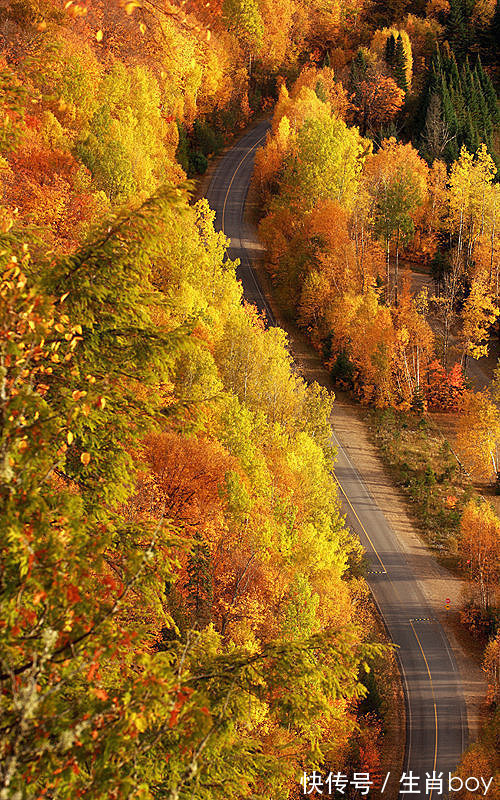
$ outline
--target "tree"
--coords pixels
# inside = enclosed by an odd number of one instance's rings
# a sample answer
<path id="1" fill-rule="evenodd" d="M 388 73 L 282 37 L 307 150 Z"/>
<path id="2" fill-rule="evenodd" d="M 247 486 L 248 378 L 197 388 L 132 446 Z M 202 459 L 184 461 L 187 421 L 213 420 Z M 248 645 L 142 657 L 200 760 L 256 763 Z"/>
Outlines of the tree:
<path id="1" fill-rule="evenodd" d="M 363 163 L 363 159 L 369 148 L 368 142 L 361 137 L 355 128 L 348 128 L 344 122 L 329 115 L 325 107 L 317 118 L 308 118 L 298 132 L 296 146 L 293 153 L 287 160 L 284 176 L 285 193 L 295 205 L 293 198 L 300 198 L 300 205 L 305 201 L 310 209 L 316 200 L 332 198 L 338 203 L 347 207 L 351 206 L 358 179 Z"/>
<path id="2" fill-rule="evenodd" d="M 357 104 L 361 117 L 361 129 L 364 135 L 368 132 L 374 134 L 394 119 L 402 108 L 404 100 L 404 92 L 391 77 L 381 77 L 366 81 L 362 81 L 359 86 L 356 97 Z"/>
<path id="3" fill-rule="evenodd" d="M 499 471 L 500 417 L 500 412 L 497 406 L 485 392 L 469 392 L 464 397 L 458 422 L 457 439 L 457 446 L 467 468 L 471 470 L 478 478 L 489 479 L 496 478 Z"/>
<path id="4" fill-rule="evenodd" d="M 472 501 L 465 507 L 460 523 L 460 535 L 458 547 L 462 565 L 477 589 L 481 608 L 487 611 L 497 590 L 500 577 L 500 521 L 493 512 L 490 506 L 483 501 L 479 504 Z"/>
<path id="5" fill-rule="evenodd" d="M 368 653 L 354 625 L 346 625 L 350 596 L 340 580 L 349 552 L 325 452 L 303 429 L 302 411 L 312 434 L 326 439 L 320 397 L 299 389 L 278 333 L 266 334 L 258 324 L 254 338 L 268 354 L 269 382 L 247 394 L 256 412 L 241 409 L 226 417 L 224 436 L 232 455 L 207 440 L 199 449 L 171 434 L 162 452 L 151 437 L 157 482 L 146 476 L 136 483 L 142 435 L 168 418 L 183 430 L 185 394 L 178 405 L 174 386 L 177 356 L 188 344 L 189 326 L 179 330 L 170 303 L 151 284 L 151 270 L 168 248 L 170 227 L 189 226 L 188 242 L 198 239 L 201 269 L 213 277 L 216 303 L 222 299 L 242 318 L 254 319 L 239 304 L 240 295 L 226 286 L 234 279 L 228 265 L 209 263 L 219 238 L 208 230 L 202 211 L 189 209 L 175 190 L 166 190 L 133 212 L 121 212 L 77 251 L 44 271 L 28 262 L 28 248 L 4 235 L 0 311 L 0 496 L 0 526 L 9 536 L 3 544 L 0 605 L 0 665 L 2 726 L 0 789 L 6 796 L 18 790 L 33 798 L 44 788 L 61 796 L 151 798 L 160 790 L 168 798 L 201 797 L 224 770 L 223 796 L 235 798 L 258 791 L 277 797 L 296 775 L 298 762 L 281 765 L 293 734 L 299 761 L 319 758 L 317 720 L 341 740 L 338 710 L 362 691 L 358 682 L 359 664 Z M 263 509 L 271 496 L 273 507 L 264 527 L 270 550 L 278 530 L 300 556 L 290 586 L 300 585 L 304 608 L 295 607 L 296 633 L 303 613 L 311 635 L 286 636 L 274 626 L 271 635 L 234 642 L 209 625 L 198 631 L 178 627 L 168 604 L 177 584 L 186 590 L 192 610 L 204 626 L 214 551 L 209 550 L 211 524 L 221 536 L 224 502 L 218 486 L 233 462 L 247 421 L 247 452 L 255 449 L 256 432 L 263 428 L 271 445 L 268 464 L 289 458 L 281 497 L 257 493 L 266 472 L 253 473 L 257 512 L 252 532 L 262 531 Z M 248 503 L 232 482 L 227 501 L 230 519 L 244 529 Z M 216 576 L 233 600 L 236 591 L 222 563 Z M 271 748 L 262 739 L 261 720 L 275 736 Z M 201 533 L 187 543 L 179 522 Z M 285 498 L 293 484 L 297 507 L 290 507 Z M 172 467 L 171 451 L 185 454 Z M 198 276 L 209 298 L 213 287 Z M 273 395 L 273 383 L 289 389 Z M 295 391 L 294 417 L 288 416 Z M 204 423 L 214 425 L 215 410 Z M 245 572 L 235 563 L 237 580 Z M 321 617 L 314 616 L 321 598 Z"/>
<path id="6" fill-rule="evenodd" d="M 0 136 L 0 153 L 4 154 L 15 148 L 20 140 L 22 129 L 22 121 L 25 112 L 26 90 L 18 79 L 10 70 L 0 69 L 0 111 L 3 121 L 2 130 Z"/>
<path id="7" fill-rule="evenodd" d="M 485 284 L 480 278 L 475 278 L 472 283 L 469 295 L 464 304 L 462 312 L 462 328 L 460 336 L 463 347 L 462 363 L 466 374 L 467 356 L 477 359 L 488 354 L 488 347 L 487 338 L 491 327 L 499 315 L 500 311 L 494 302 L 490 292 Z"/>
<path id="8" fill-rule="evenodd" d="M 249 59 L 249 71 L 251 71 L 252 57 L 259 53 L 263 39 L 263 25 L 259 7 L 256 0 L 224 0 L 223 9 L 223 13 L 229 29 L 234 31 Z"/>
<path id="9" fill-rule="evenodd" d="M 131 464 L 123 445 L 131 440 L 131 432 L 147 425 L 147 415 L 137 424 L 132 404 L 129 417 L 124 403 L 121 420 L 115 420 L 119 398 L 108 381 L 115 368 L 112 354 L 103 375 L 91 355 L 96 342 L 88 313 L 92 302 L 76 311 L 65 290 L 52 301 L 31 283 L 28 248 L 4 239 L 2 261 L 0 344 L 2 364 L 0 466 L 1 528 L 9 534 L 2 550 L 2 575 L 0 649 L 3 730 L 1 748 L 0 790 L 6 797 L 18 790 L 34 797 L 43 785 L 68 797 L 81 790 L 95 797 L 138 791 L 131 781 L 134 757 L 142 749 L 136 737 L 157 718 L 159 694 L 173 691 L 175 676 L 160 678 L 162 670 L 151 673 L 151 656 L 131 645 L 132 633 L 125 609 L 140 587 L 144 604 L 162 613 L 154 574 L 157 566 L 164 580 L 171 573 L 171 561 L 156 564 L 157 543 L 169 541 L 168 525 L 162 520 L 129 521 L 119 507 L 130 491 Z M 148 341 L 147 314 L 136 293 L 136 326 L 130 348 L 135 350 L 136 377 L 148 382 L 161 369 Z M 108 232 L 100 244 L 88 247 L 86 255 L 95 265 L 116 242 Z M 112 353 L 121 333 L 108 329 L 108 353 Z M 144 626 L 137 621 L 134 626 L 137 642 L 144 642 Z M 122 309 L 129 300 L 126 280 L 122 286 Z M 146 725 L 142 716 L 146 701 L 152 716 Z M 122 341 L 125 369 L 131 352 Z"/>
<path id="10" fill-rule="evenodd" d="M 394 74 L 397 85 L 406 93 L 408 89 L 407 70 L 407 61 L 403 41 L 400 33 L 396 40 L 394 56 Z"/>
<path id="11" fill-rule="evenodd" d="M 449 143 L 453 140 L 454 136 L 451 132 L 446 121 L 443 116 L 442 109 L 442 102 L 438 93 L 433 93 L 430 100 L 427 110 L 424 130 L 422 136 L 426 152 L 431 162 L 437 159 L 441 159 Z"/>
<path id="12" fill-rule="evenodd" d="M 458 160 L 452 166 L 449 179 L 448 228 L 452 236 L 453 247 L 451 251 L 450 269 L 445 279 L 445 292 L 440 302 L 443 310 L 444 337 L 443 342 L 443 362 L 446 366 L 448 353 L 450 329 L 454 317 L 457 296 L 462 279 L 471 268 L 475 249 L 484 227 L 486 215 L 486 201 L 488 190 L 496 171 L 494 164 L 483 144 L 474 156 L 463 147 Z"/>
<path id="13" fill-rule="evenodd" d="M 426 165 L 411 145 L 404 145 L 391 138 L 383 141 L 381 148 L 367 162 L 365 173 L 366 185 L 373 199 L 375 209 L 374 218 L 374 226 L 377 234 L 384 242 L 386 253 L 386 295 L 389 300 L 394 290 L 396 301 L 398 294 L 398 266 L 400 245 L 408 239 L 414 228 L 414 214 L 422 206 L 426 195 L 428 170 Z M 395 265 L 393 285 L 391 287 L 390 266 L 390 248 L 393 241 L 395 245 Z"/>
<path id="14" fill-rule="evenodd" d="M 439 361 L 436 360 L 430 363 L 428 369 L 428 375 L 426 391 L 426 399 L 430 408 L 441 411 L 459 411 L 463 404 L 466 387 L 465 378 L 462 367 L 458 362 L 447 373 Z"/>
<path id="15" fill-rule="evenodd" d="M 488 682 L 488 698 L 492 704 L 497 704 L 500 697 L 500 631 L 489 642 L 485 651 L 483 665 L 483 669 L 487 676 Z"/>
<path id="16" fill-rule="evenodd" d="M 493 129 L 498 120 L 498 104 L 495 92 L 489 79 L 478 61 L 472 70 L 467 57 L 463 59 L 460 71 L 455 57 L 456 50 L 441 49 L 437 46 L 432 61 L 423 103 L 421 118 L 425 120 L 435 120 L 439 127 L 435 108 L 436 102 L 433 98 L 437 95 L 441 102 L 441 117 L 450 137 L 448 144 L 444 148 L 443 156 L 448 163 L 458 159 L 461 147 L 465 145 L 470 152 L 476 151 L 481 143 L 485 144 L 496 159 Z M 428 128 L 425 132 L 425 139 L 429 136 Z M 457 9 L 452 8 L 451 17 Z M 424 126 L 420 135 L 424 135 Z"/>
<path id="17" fill-rule="evenodd" d="M 401 400 L 415 407 L 423 403 L 425 383 L 424 379 L 433 356 L 434 336 L 430 327 L 425 318 L 428 302 L 425 294 L 412 299 L 408 282 L 403 287 L 400 303 L 396 311 L 394 323 L 396 339 L 396 352 L 395 356 L 396 378 Z"/>
<path id="18" fill-rule="evenodd" d="M 468 28 L 468 21 L 466 17 L 466 5 L 463 0 L 450 0 L 450 12 L 448 16 L 447 24 L 450 42 L 453 50 L 462 58 L 467 53 L 469 41 Z"/>
<path id="19" fill-rule="evenodd" d="M 386 41 L 385 50 L 385 59 L 388 65 L 392 68 L 394 63 L 395 56 L 396 50 L 396 41 L 395 37 L 392 32 L 388 37 Z"/>
<path id="20" fill-rule="evenodd" d="M 359 48 L 354 59 L 352 60 L 350 68 L 350 78 L 349 78 L 351 86 L 354 90 L 363 80 L 365 80 L 368 69 L 368 60 L 366 51 L 362 48 Z"/>
<path id="21" fill-rule="evenodd" d="M 375 53 L 379 60 L 385 60 L 390 69 L 391 74 L 395 79 L 398 85 L 406 91 L 411 86 L 413 64 L 412 47 L 408 33 L 406 29 L 399 29 L 396 27 L 385 27 L 374 32 L 370 46 L 370 50 Z M 406 89 L 402 84 L 406 84 Z M 389 60 L 386 59 L 389 54 Z"/>

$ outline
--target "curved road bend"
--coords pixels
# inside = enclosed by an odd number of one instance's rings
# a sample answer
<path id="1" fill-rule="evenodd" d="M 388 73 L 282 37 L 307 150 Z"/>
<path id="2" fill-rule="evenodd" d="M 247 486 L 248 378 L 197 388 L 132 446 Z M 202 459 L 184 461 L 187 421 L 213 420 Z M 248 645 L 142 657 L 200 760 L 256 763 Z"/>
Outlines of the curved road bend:
<path id="1" fill-rule="evenodd" d="M 466 745 L 468 733 L 466 709 L 456 662 L 444 631 L 425 598 L 394 533 L 347 452 L 349 443 L 348 432 L 334 432 L 334 443 L 337 449 L 336 477 L 340 485 L 347 521 L 365 546 L 368 565 L 368 582 L 391 638 L 397 646 L 406 698 L 407 714 L 405 769 L 420 777 L 420 797 L 440 797 L 437 791 L 425 793 L 425 773 L 442 772 L 447 779 L 447 773 L 454 770 Z M 244 218 L 245 203 L 252 174 L 255 151 L 263 142 L 270 124 L 262 122 L 247 132 L 223 158 L 216 169 L 206 196 L 216 213 L 216 225 L 231 239 L 230 256 L 241 260 L 238 276 L 242 282 L 245 298 L 266 313 L 270 325 L 277 325 L 251 263 L 261 249 Z M 387 788 L 387 795 L 398 784 L 400 776 L 392 773 Z M 446 780 L 444 795 L 448 792 Z M 401 798 L 412 797 L 402 793 Z"/>

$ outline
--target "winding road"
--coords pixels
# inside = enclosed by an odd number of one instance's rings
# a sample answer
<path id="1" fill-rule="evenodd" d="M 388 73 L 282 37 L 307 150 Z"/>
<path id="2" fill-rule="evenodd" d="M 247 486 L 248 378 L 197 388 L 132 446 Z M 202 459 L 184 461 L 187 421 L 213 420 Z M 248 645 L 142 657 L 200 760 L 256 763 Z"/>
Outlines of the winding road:
<path id="1" fill-rule="evenodd" d="M 439 791 L 426 791 L 426 773 L 441 772 L 446 779 L 443 796 L 448 794 L 448 773 L 454 770 L 467 743 L 468 732 L 466 708 L 455 658 L 441 624 L 435 617 L 406 558 L 398 539 L 349 456 L 349 432 L 336 428 L 333 416 L 334 442 L 337 449 L 336 477 L 340 487 L 347 522 L 359 537 L 366 550 L 368 565 L 367 578 L 374 598 L 392 641 L 396 644 L 406 698 L 406 729 L 405 771 L 420 777 L 420 797 L 437 798 Z M 265 139 L 270 123 L 262 122 L 251 129 L 220 160 L 214 172 L 206 196 L 211 206 L 216 212 L 216 225 L 231 239 L 230 256 L 241 260 L 238 276 L 242 282 L 245 298 L 266 314 L 269 326 L 277 324 L 253 266 L 262 249 L 250 224 L 245 221 L 245 205 L 252 174 L 255 152 Z M 394 791 L 401 776 L 394 773 L 390 779 Z M 293 333 L 289 343 L 294 353 Z M 408 793 L 399 792 L 402 798 L 409 797 Z"/>

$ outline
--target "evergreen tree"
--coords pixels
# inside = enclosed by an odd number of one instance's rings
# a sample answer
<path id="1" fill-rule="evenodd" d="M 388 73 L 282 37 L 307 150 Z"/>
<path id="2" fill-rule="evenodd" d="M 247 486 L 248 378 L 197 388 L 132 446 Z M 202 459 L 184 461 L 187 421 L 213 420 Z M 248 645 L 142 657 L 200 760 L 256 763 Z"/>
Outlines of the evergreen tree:
<path id="1" fill-rule="evenodd" d="M 211 570 L 210 546 L 203 540 L 199 532 L 197 532 L 188 558 L 187 571 L 188 579 L 186 587 L 189 600 L 197 625 L 207 625 L 210 621 L 210 606 L 213 592 Z"/>
<path id="2" fill-rule="evenodd" d="M 368 62 L 365 54 L 362 48 L 359 48 L 355 57 L 351 63 L 350 74 L 350 83 L 352 88 L 354 89 L 365 79 L 367 71 Z"/>
<path id="3" fill-rule="evenodd" d="M 396 49 L 396 41 L 394 36 L 392 32 L 386 41 L 385 54 L 385 58 L 386 62 L 390 67 L 394 66 L 395 55 Z"/>
<path id="4" fill-rule="evenodd" d="M 395 44 L 394 61 L 394 76 L 397 84 L 403 91 L 407 92 L 408 88 L 408 84 L 406 72 L 407 62 L 402 38 L 399 33 Z"/>
<path id="5" fill-rule="evenodd" d="M 483 92 L 493 124 L 496 125 L 500 123 L 500 110 L 497 95 L 491 79 L 482 66 L 479 56 L 476 66 L 476 70 Z"/>
<path id="6" fill-rule="evenodd" d="M 448 39 L 453 51 L 461 58 L 466 54 L 468 47 L 467 27 L 464 15 L 464 5 L 462 0 L 450 0 L 450 10 L 447 23 L 448 35 Z"/>
<path id="7" fill-rule="evenodd" d="M 444 76 L 442 76 L 441 87 L 441 93 L 443 108 L 444 118 L 448 126 L 453 133 L 456 134 L 458 130 L 458 122 L 453 103 Z"/>
<path id="8" fill-rule="evenodd" d="M 472 117 L 471 113 L 467 111 L 463 133 L 463 141 L 469 152 L 475 153 L 479 146 L 480 142 L 478 133 Z"/>
<path id="9" fill-rule="evenodd" d="M 457 159 L 463 143 L 470 150 L 474 152 L 481 143 L 485 143 L 495 159 L 494 146 L 494 129 L 499 120 L 498 100 L 491 80 L 483 68 L 479 58 L 472 70 L 467 56 L 459 70 L 454 53 L 446 45 L 442 53 L 437 47 L 431 62 L 420 118 L 426 121 L 420 132 L 423 151 L 429 155 L 429 128 L 427 121 L 431 118 L 436 122 L 436 113 L 429 114 L 432 98 L 437 94 L 441 101 L 443 122 L 448 132 L 453 138 L 448 143 L 444 153 L 447 163 Z"/>

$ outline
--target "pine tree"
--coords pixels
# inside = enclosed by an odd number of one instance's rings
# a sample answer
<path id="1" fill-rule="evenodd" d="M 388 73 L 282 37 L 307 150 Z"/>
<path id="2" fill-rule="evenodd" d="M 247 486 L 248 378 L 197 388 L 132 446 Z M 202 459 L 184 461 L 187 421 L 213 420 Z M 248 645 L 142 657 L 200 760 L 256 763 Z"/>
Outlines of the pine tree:
<path id="1" fill-rule="evenodd" d="M 481 84 L 478 76 L 475 71 L 473 74 L 473 91 L 476 97 L 476 101 L 478 109 L 478 121 L 479 130 L 483 132 L 484 139 L 491 149 L 492 139 L 492 133 L 493 127 L 491 117 Z"/>
<path id="2" fill-rule="evenodd" d="M 448 32 L 448 36 L 453 52 L 459 55 L 460 59 L 467 51 L 467 33 L 462 0 L 450 0 L 450 10 L 447 23 Z"/>
<path id="3" fill-rule="evenodd" d="M 394 66 L 395 55 L 396 49 L 396 41 L 394 36 L 395 35 L 391 33 L 386 41 L 385 54 L 385 58 L 386 62 L 390 67 Z"/>
<path id="4" fill-rule="evenodd" d="M 394 60 L 394 76 L 397 84 L 403 91 L 407 92 L 408 88 L 408 84 L 406 72 L 407 62 L 402 38 L 400 34 L 398 34 L 395 47 Z"/>
<path id="5" fill-rule="evenodd" d="M 467 111 L 463 132 L 463 141 L 468 150 L 473 153 L 478 149 L 480 142 L 478 132 L 471 113 Z"/>
<path id="6" fill-rule="evenodd" d="M 350 73 L 350 83 L 352 88 L 355 89 L 365 79 L 368 65 L 366 56 L 362 48 L 359 48 L 356 55 L 351 64 Z"/>
<path id="7" fill-rule="evenodd" d="M 444 75 L 442 75 L 441 86 L 441 94 L 443 106 L 443 112 L 446 123 L 453 134 L 456 134 L 458 130 L 458 122 L 453 103 L 446 82 Z"/>
<path id="8" fill-rule="evenodd" d="M 454 139 L 448 143 L 444 155 L 448 163 L 458 158 L 461 146 L 465 144 L 469 150 L 475 150 L 484 141 L 496 162 L 498 157 L 494 151 L 494 128 L 500 121 L 499 105 L 494 86 L 478 58 L 472 70 L 468 57 L 465 58 L 459 71 L 454 53 L 445 42 L 442 52 L 437 46 L 431 61 L 427 83 L 421 106 L 420 119 L 427 121 L 429 109 L 434 94 L 441 98 L 443 122 Z M 424 125 L 419 133 L 424 150 L 428 155 L 428 130 Z M 457 14 L 462 7 L 455 2 L 455 10 Z"/>
<path id="9" fill-rule="evenodd" d="M 210 549 L 207 543 L 202 540 L 201 535 L 197 532 L 188 558 L 187 571 L 188 579 L 186 588 L 191 607 L 193 611 L 196 623 L 203 626 L 210 622 L 210 606 L 212 598 L 213 589 L 212 585 Z"/>
<path id="10" fill-rule="evenodd" d="M 476 66 L 477 74 L 479 78 L 493 124 L 496 125 L 500 123 L 500 112 L 497 94 L 488 73 L 487 74 L 482 66 L 479 56 Z"/>

